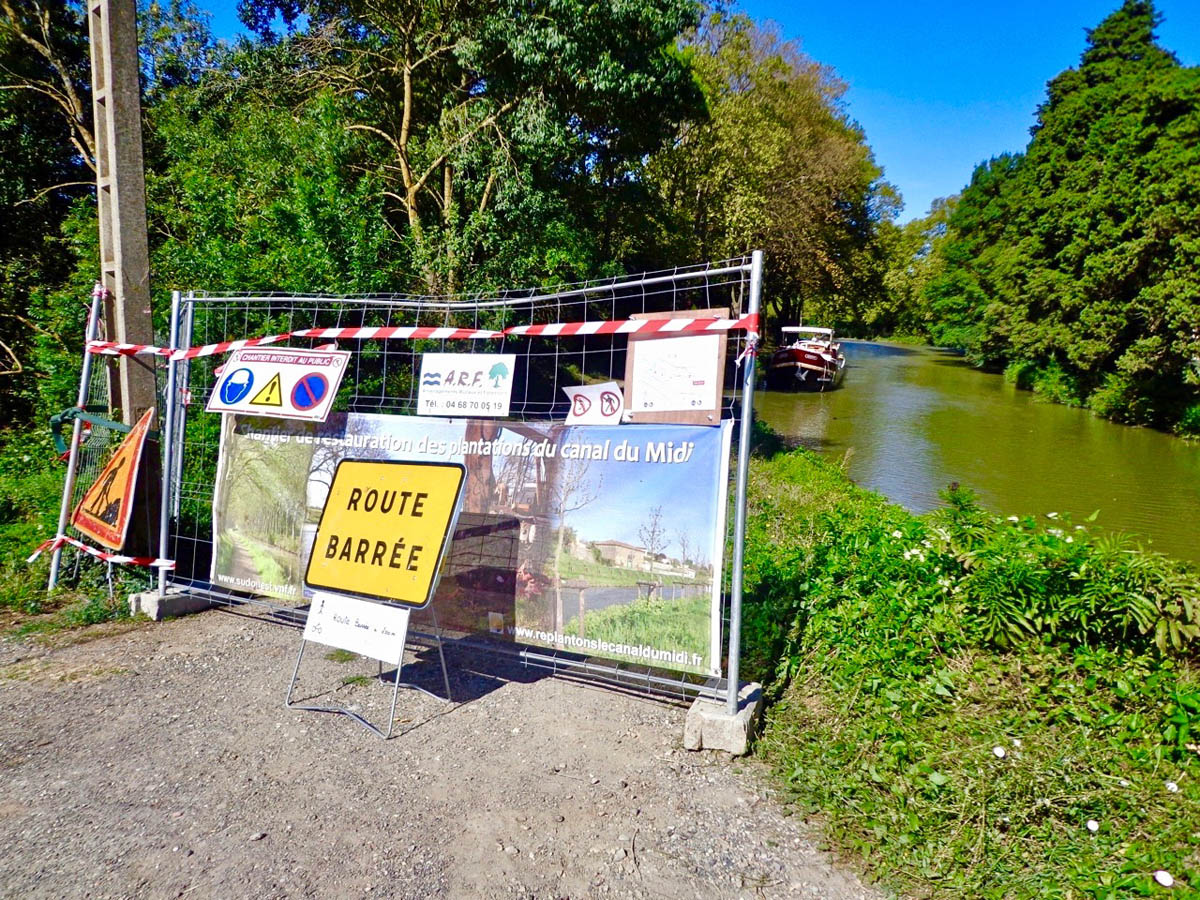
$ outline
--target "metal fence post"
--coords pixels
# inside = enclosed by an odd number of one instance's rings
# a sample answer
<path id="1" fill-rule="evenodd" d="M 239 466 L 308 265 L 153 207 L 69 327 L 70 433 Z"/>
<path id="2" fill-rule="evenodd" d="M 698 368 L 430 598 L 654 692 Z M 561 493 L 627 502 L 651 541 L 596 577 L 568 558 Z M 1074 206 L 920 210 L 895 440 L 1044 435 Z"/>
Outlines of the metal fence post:
<path id="1" fill-rule="evenodd" d="M 731 715 L 736 715 L 739 706 L 741 625 L 747 489 L 755 383 L 756 355 L 753 350 L 745 355 L 736 485 L 734 540 L 731 581 L 727 711 Z M 752 255 L 748 315 L 758 315 L 760 310 L 763 251 L 754 251 Z"/>
<path id="2" fill-rule="evenodd" d="M 85 336 L 85 349 L 76 406 L 81 409 L 86 405 L 90 388 L 93 354 L 86 350 L 86 344 L 97 337 L 100 317 L 103 313 L 104 290 L 98 285 L 94 293 Z M 64 535 L 70 515 L 75 483 L 82 421 L 77 415 L 73 422 L 63 494 L 55 537 Z M 62 551 L 61 547 L 56 547 L 52 553 L 47 591 L 52 589 L 57 585 Z"/>
<path id="3" fill-rule="evenodd" d="M 172 515 L 177 519 L 180 515 L 181 489 L 187 420 L 188 406 L 190 402 L 190 373 L 189 362 L 186 358 L 174 362 L 177 395 L 176 414 L 174 425 L 174 447 L 172 451 L 172 458 L 175 462 L 172 469 L 172 478 L 170 482 Z M 195 307 L 194 302 L 194 292 L 190 292 L 182 298 L 179 318 L 178 347 L 185 348 L 192 346 L 193 321 Z M 168 576 L 174 573 L 170 570 Z"/>
<path id="4" fill-rule="evenodd" d="M 167 374 L 165 409 L 165 422 L 160 440 L 160 447 L 162 462 L 161 468 L 159 541 L 158 558 L 168 559 L 169 547 L 169 520 L 171 509 L 170 501 L 173 469 L 175 453 L 174 432 L 178 399 L 177 382 L 177 362 L 167 357 Z M 169 346 L 173 349 L 178 346 L 181 291 L 172 291 L 169 333 Z M 167 570 L 161 566 L 158 571 L 158 591 L 160 599 L 166 595 Z"/>

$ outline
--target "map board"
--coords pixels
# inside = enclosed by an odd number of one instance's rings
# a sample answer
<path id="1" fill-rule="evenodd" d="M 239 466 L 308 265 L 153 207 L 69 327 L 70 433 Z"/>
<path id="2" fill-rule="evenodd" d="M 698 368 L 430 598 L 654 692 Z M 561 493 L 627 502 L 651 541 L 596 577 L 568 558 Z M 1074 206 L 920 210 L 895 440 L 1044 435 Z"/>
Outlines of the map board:
<path id="1" fill-rule="evenodd" d="M 725 332 L 713 333 L 630 335 L 626 363 L 624 399 L 629 421 L 643 423 L 720 424 L 727 336 Z M 727 318 L 729 308 L 718 308 L 632 315 L 632 319 L 663 318 Z"/>

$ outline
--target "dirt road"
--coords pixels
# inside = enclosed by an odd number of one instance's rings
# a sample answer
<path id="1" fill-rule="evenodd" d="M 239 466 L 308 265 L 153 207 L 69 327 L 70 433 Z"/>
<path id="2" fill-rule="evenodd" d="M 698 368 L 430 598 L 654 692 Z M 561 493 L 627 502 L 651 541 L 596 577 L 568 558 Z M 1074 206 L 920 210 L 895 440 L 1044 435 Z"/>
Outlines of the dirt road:
<path id="1" fill-rule="evenodd" d="M 412 691 L 400 691 L 403 734 L 385 743 L 346 717 L 284 709 L 282 702 L 300 638 L 295 630 L 216 611 L 59 648 L 0 643 L 0 897 L 463 897 L 874 898 L 882 896 L 815 848 L 819 838 L 800 821 L 783 816 L 757 763 L 681 750 L 684 710 L 453 650 L 448 655 L 457 703 L 451 707 Z M 328 659 L 321 647 L 305 656 L 299 694 L 325 703 L 350 704 L 369 716 L 384 713 L 391 690 L 374 680 L 374 663 Z M 404 676 L 438 687 L 441 670 L 426 655 L 404 668 Z"/>

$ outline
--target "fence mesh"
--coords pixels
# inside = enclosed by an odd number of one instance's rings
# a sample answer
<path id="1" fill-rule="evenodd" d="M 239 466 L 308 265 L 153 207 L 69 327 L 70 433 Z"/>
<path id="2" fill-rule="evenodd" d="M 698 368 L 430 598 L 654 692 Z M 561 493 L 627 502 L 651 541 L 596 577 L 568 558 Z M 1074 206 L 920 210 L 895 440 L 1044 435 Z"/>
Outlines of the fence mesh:
<path id="1" fill-rule="evenodd" d="M 193 291 L 180 300 L 177 316 L 179 346 L 195 346 L 306 329 L 423 326 L 500 330 L 521 325 L 607 321 L 708 309 L 733 318 L 749 312 L 751 257 L 569 285 L 479 296 L 431 297 L 404 295 L 216 295 Z M 629 339 L 625 334 L 562 337 L 517 336 L 470 340 L 342 340 L 338 348 L 354 351 L 333 408 L 335 412 L 415 415 L 421 357 L 428 352 L 511 353 L 516 359 L 509 423 L 562 421 L 569 401 L 561 388 L 602 381 L 624 382 Z M 304 599 L 292 603 L 227 589 L 209 582 L 213 555 L 213 503 L 223 417 L 203 413 L 226 357 L 222 355 L 175 361 L 174 434 L 164 467 L 170 510 L 166 555 L 177 563 L 166 579 L 173 587 L 295 622 L 304 621 Z M 526 661 L 654 686 L 677 682 L 682 690 L 693 692 L 705 680 L 677 675 L 661 677 L 648 668 L 553 651 L 527 653 Z M 490 570 L 515 568 L 502 540 L 481 540 L 469 521 L 461 524 L 448 565 Z M 737 419 L 742 399 L 738 364 L 747 349 L 747 333 L 728 332 L 720 418 Z M 96 364 L 88 403 L 101 403 L 106 395 L 105 364 Z M 328 346 L 328 341 L 291 338 L 291 347 Z M 665 585 L 672 596 L 680 596 L 696 586 Z M 81 469 L 75 499 L 91 482 Z M 725 516 L 727 542 L 732 538 L 735 518 Z M 718 681 L 708 680 L 708 688 L 717 692 Z"/>
<path id="2" fill-rule="evenodd" d="M 118 367 L 122 362 L 116 358 L 92 356 L 82 395 L 83 406 L 65 412 L 61 426 L 68 447 L 77 440 L 73 475 L 68 479 L 62 503 L 68 519 L 63 531 L 69 536 L 91 540 L 71 526 L 69 518 L 97 479 L 131 428 L 111 419 L 111 386 L 118 377 Z M 61 550 L 62 557 L 54 577 L 65 575 L 76 581 L 86 568 L 108 565 L 87 554 L 68 545 Z M 130 522 L 132 529 L 146 546 L 137 548 L 137 552 L 157 556 L 157 545 L 151 546 L 155 535 L 150 534 L 157 520 L 152 504 L 148 501 L 137 506 L 136 513 L 143 517 L 141 521 Z M 155 367 L 157 404 L 155 428 L 149 443 L 151 452 L 158 452 L 157 433 L 163 420 L 166 376 L 166 368 L 160 365 Z M 121 570 L 121 581 L 128 587 L 143 581 L 151 588 L 157 578 L 154 574 L 135 568 Z M 97 340 L 106 340 L 106 325 L 100 303 L 94 303 L 91 316 L 96 320 L 89 330 L 93 329 Z M 139 360 L 132 364 L 154 366 L 153 361 Z M 165 343 L 166 335 L 159 334 L 155 338 Z M 69 449 L 63 461 L 70 464 Z M 74 436 L 78 421 L 78 439 Z"/>

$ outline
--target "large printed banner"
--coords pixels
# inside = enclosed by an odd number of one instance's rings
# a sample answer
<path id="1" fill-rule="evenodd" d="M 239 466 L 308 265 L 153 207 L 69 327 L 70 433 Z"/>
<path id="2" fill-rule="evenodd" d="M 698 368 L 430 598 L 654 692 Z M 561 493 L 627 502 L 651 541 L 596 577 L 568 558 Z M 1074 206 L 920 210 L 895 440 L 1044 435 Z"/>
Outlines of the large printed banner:
<path id="1" fill-rule="evenodd" d="M 462 507 L 432 607 L 440 625 L 461 631 L 484 632 L 519 642 L 691 673 L 720 674 L 720 591 L 730 434 L 729 422 L 718 427 L 671 425 L 588 426 L 337 413 L 324 424 L 225 415 L 214 503 L 213 584 L 303 604 L 313 595 L 302 583 L 333 474 L 342 459 L 453 462 L 466 467 Z"/>

